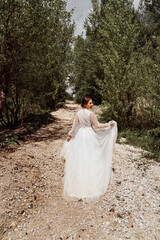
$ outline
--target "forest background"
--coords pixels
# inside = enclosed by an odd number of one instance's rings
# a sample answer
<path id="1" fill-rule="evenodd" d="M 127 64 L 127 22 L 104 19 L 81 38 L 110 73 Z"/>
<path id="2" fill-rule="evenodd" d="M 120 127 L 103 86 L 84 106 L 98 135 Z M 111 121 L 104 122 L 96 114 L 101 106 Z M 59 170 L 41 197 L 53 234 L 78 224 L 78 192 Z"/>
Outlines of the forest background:
<path id="1" fill-rule="evenodd" d="M 73 98 L 65 91 L 69 86 L 73 88 L 76 102 L 80 102 L 84 95 L 92 96 L 95 104 L 102 106 L 101 122 L 113 119 L 118 122 L 119 136 L 126 138 L 127 142 L 141 147 L 150 152 L 149 156 L 159 160 L 160 140 L 160 71 L 160 0 L 142 0 L 137 11 L 130 0 L 102 0 L 100 5 L 97 0 L 92 0 L 93 9 L 85 22 L 86 36 L 74 36 L 75 25 L 71 20 L 73 11 L 67 12 L 65 0 L 1 0 L 0 5 L 0 123 L 1 130 L 14 129 L 22 126 L 32 132 L 42 125 L 49 123 L 52 119 L 50 112 L 64 105 L 66 99 Z M 19 136 L 14 134 L 1 136 L 1 145 L 8 144 L 17 144 Z"/>

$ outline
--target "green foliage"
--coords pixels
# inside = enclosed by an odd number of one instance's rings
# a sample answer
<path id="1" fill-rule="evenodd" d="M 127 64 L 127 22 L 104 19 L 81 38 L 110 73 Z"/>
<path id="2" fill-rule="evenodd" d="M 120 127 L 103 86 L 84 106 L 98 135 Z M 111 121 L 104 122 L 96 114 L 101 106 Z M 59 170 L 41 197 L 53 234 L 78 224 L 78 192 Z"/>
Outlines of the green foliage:
<path id="1" fill-rule="evenodd" d="M 31 131 L 39 129 L 42 125 L 47 125 L 53 122 L 54 118 L 53 117 L 49 112 L 45 112 L 42 114 L 31 114 L 27 115 L 27 116 L 24 120 L 23 125 L 27 130 Z"/>
<path id="2" fill-rule="evenodd" d="M 5 103 L 1 116 L 1 125 L 12 127 L 18 125 L 30 113 L 34 113 L 41 112 L 43 110 L 55 109 L 59 102 L 65 101 L 66 95 L 66 86 L 65 82 L 69 74 L 72 57 L 72 53 L 71 48 L 74 26 L 71 22 L 71 13 L 66 11 L 66 2 L 62 0 L 50 0 L 44 1 L 40 0 L 36 1 L 18 0 L 2 0 L 0 3 L 0 39 L 1 43 L 0 52 L 0 74 L 1 80 L 0 87 L 1 93 L 3 90 L 6 96 Z M 6 84 L 6 88 L 2 87 Z"/>
<path id="3" fill-rule="evenodd" d="M 5 145 L 10 146 L 17 146 L 19 144 L 18 139 L 18 135 L 17 135 L 13 133 L 12 135 L 6 137 L 5 141 Z"/>
<path id="4" fill-rule="evenodd" d="M 143 20 L 144 22 L 147 26 L 147 37 L 150 38 L 153 36 L 159 36 L 160 32 L 160 1 L 158 0 L 141 0 L 143 8 L 142 10 L 143 14 Z"/>
<path id="5" fill-rule="evenodd" d="M 93 74 L 96 68 L 93 59 L 91 47 L 89 41 L 84 39 L 80 36 L 78 36 L 75 42 L 74 51 L 74 64 L 73 73 L 70 81 L 73 85 L 75 89 L 76 96 L 76 100 L 79 104 L 84 96 L 92 96 L 96 104 L 100 104 L 101 102 L 101 97 L 98 91 L 98 87 L 94 79 L 94 74 Z"/>
<path id="6" fill-rule="evenodd" d="M 160 129 L 158 126 L 158 128 L 147 130 L 141 130 L 129 131 L 123 131 L 119 133 L 119 139 L 122 137 L 126 138 L 126 142 L 125 143 L 131 144 L 131 145 L 139 147 L 149 152 L 145 154 L 145 157 L 154 158 L 158 161 L 160 162 Z"/>
<path id="7" fill-rule="evenodd" d="M 93 0 L 93 11 L 89 16 L 85 24 L 86 30 L 86 39 L 77 38 L 74 52 L 75 64 L 74 81 L 77 99 L 89 92 L 93 100 L 97 95 L 104 107 L 102 116 L 105 121 L 112 119 L 117 120 L 120 129 L 148 128 L 147 129 L 158 127 L 160 117 L 159 102 L 160 71 L 159 56 L 159 37 L 156 35 L 149 36 L 151 25 L 147 24 L 147 20 L 150 13 L 145 6 L 140 12 L 135 11 L 131 2 L 127 0 L 123 0 L 118 2 L 114 0 L 103 0 L 99 8 L 97 1 Z M 157 24 L 153 21 L 151 21 L 153 25 Z"/>

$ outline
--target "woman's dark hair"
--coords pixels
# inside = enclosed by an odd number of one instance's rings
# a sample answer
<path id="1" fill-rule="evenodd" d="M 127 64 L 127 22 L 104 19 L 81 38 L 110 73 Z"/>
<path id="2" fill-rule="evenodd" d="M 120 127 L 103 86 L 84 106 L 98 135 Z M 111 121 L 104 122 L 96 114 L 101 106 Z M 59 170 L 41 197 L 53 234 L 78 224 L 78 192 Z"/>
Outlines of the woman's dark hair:
<path id="1" fill-rule="evenodd" d="M 87 96 L 85 96 L 85 98 L 84 96 L 82 100 L 81 107 L 85 108 L 84 107 L 84 105 L 88 103 L 91 98 Z"/>

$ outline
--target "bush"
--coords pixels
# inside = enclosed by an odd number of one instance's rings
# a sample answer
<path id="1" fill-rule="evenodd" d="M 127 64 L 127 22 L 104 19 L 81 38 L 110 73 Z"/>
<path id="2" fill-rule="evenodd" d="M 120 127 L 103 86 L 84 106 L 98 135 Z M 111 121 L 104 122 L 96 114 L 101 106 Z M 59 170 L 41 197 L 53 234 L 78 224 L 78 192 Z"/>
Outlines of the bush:
<path id="1" fill-rule="evenodd" d="M 43 125 L 46 125 L 52 123 L 54 119 L 52 115 L 50 113 L 46 112 L 42 114 L 29 114 L 24 120 L 23 126 L 27 128 L 27 130 L 31 131 L 34 130 L 38 129 L 39 128 Z"/>
<path id="2" fill-rule="evenodd" d="M 154 129 L 148 130 L 144 130 L 146 129 L 141 130 L 127 131 L 123 131 L 119 133 L 119 139 L 122 137 L 126 138 L 126 142 L 125 143 L 131 144 L 131 145 L 139 147 L 149 152 L 145 154 L 145 157 L 154 158 L 156 159 L 156 161 L 160 162 L 160 129 L 159 127 Z"/>

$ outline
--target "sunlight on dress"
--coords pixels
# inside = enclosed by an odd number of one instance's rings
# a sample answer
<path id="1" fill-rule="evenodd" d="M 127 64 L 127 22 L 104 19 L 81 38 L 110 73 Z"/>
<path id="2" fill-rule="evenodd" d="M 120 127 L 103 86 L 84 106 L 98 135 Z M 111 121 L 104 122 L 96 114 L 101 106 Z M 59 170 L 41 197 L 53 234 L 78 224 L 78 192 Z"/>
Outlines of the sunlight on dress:
<path id="1" fill-rule="evenodd" d="M 95 114 L 91 111 L 85 108 L 79 110 L 77 114 L 71 130 L 69 133 L 72 137 L 72 138 L 69 142 L 65 141 L 61 151 L 60 157 L 65 160 L 64 183 L 63 193 L 63 197 L 68 200 L 75 200 L 80 199 L 88 201 L 96 199 L 105 194 L 108 186 L 113 176 L 112 165 L 112 157 L 113 147 L 117 137 L 117 124 L 114 120 L 114 125 L 111 127 L 109 123 L 101 124 L 97 121 Z"/>

